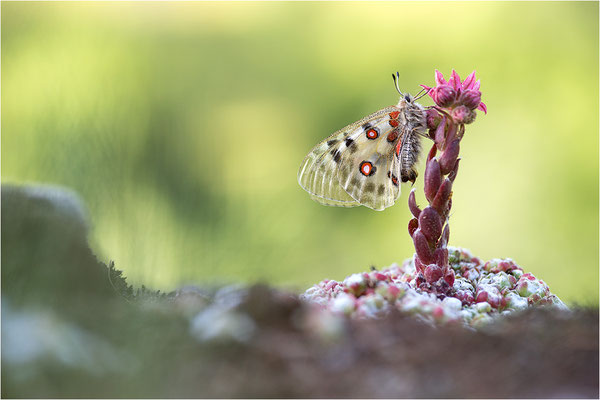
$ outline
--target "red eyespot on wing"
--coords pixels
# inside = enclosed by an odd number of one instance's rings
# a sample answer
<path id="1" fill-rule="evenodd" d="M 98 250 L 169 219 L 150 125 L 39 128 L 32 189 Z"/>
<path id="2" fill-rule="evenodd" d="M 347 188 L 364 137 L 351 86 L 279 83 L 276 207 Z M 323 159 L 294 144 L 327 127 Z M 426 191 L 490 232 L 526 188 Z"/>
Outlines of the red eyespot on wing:
<path id="1" fill-rule="evenodd" d="M 371 164 L 373 163 L 366 161 L 364 161 L 360 163 L 359 169 L 362 174 L 366 176 L 370 176 L 375 173 L 376 168 Z"/>
<path id="2" fill-rule="evenodd" d="M 395 175 L 390 172 L 392 171 L 388 171 L 388 176 L 391 180 L 394 185 L 397 186 L 399 185 L 398 179 Z"/>
<path id="3" fill-rule="evenodd" d="M 374 140 L 375 139 L 379 136 L 378 132 L 374 129 L 370 129 L 366 131 L 366 135 L 368 139 Z"/>
<path id="4" fill-rule="evenodd" d="M 400 112 L 398 111 L 393 111 L 395 112 L 391 112 L 389 115 L 391 119 L 397 119 L 399 115 Z"/>
<path id="5" fill-rule="evenodd" d="M 395 127 L 397 127 L 399 125 L 399 121 L 395 119 L 391 119 L 389 122 L 390 126 Z"/>
<path id="6" fill-rule="evenodd" d="M 396 129 L 394 129 L 388 134 L 387 139 L 388 142 L 392 142 L 396 140 L 397 139 L 399 135 L 399 131 Z"/>

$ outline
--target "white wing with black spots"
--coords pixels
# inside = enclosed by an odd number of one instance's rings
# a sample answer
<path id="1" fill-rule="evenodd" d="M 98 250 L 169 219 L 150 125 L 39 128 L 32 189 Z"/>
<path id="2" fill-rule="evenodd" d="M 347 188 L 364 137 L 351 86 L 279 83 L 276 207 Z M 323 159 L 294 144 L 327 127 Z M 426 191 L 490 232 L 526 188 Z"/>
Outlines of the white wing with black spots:
<path id="1" fill-rule="evenodd" d="M 315 146 L 305 158 L 298 173 L 298 181 L 301 187 L 308 192 L 314 200 L 326 205 L 352 207 L 361 205 L 340 186 L 338 178 L 338 172 L 345 154 L 351 154 L 358 151 L 359 147 L 355 141 L 363 142 L 359 137 L 366 134 L 363 125 L 368 124 L 375 126 L 382 125 L 388 118 L 389 109 L 396 110 L 394 106 L 369 115 L 361 120 L 338 131 Z"/>
<path id="2" fill-rule="evenodd" d="M 400 188 L 398 178 L 400 174 L 400 164 L 395 153 L 400 137 L 399 128 L 390 126 L 388 118 L 372 126 L 363 126 L 364 133 L 356 138 L 357 152 L 344 152 L 338 171 L 338 180 L 342 188 L 354 199 L 361 204 L 375 210 L 382 210 L 394 204 L 400 193 Z M 378 132 L 377 138 L 372 134 L 371 130 Z"/>
<path id="3" fill-rule="evenodd" d="M 409 180 L 413 182 L 417 175 L 415 165 L 420 148 L 419 135 L 423 135 L 425 128 L 425 113 L 423 107 L 406 97 L 401 99 L 397 106 L 391 106 L 378 111 L 338 131 L 314 147 L 304 160 L 298 174 L 298 181 L 301 187 L 308 192 L 314 200 L 326 205 L 349 207 L 362 205 L 378 211 L 393 205 L 400 195 L 400 182 Z"/>

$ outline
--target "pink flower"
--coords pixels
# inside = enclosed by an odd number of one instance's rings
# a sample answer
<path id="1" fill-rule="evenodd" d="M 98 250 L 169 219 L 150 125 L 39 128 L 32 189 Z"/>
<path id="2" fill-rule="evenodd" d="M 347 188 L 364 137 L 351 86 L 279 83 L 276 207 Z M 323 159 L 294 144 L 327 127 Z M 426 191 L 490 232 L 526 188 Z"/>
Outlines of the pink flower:
<path id="1" fill-rule="evenodd" d="M 446 81 L 442 73 L 436 70 L 435 75 L 436 86 L 434 88 L 424 85 L 420 85 L 427 90 L 429 95 L 439 107 L 453 109 L 457 107 L 464 106 L 469 110 L 473 110 L 478 109 L 484 111 L 487 115 L 487 108 L 485 104 L 481 102 L 480 81 L 476 79 L 474 70 L 463 82 L 454 69 L 448 81 Z M 464 116 L 465 112 L 462 111 L 458 113 Z"/>

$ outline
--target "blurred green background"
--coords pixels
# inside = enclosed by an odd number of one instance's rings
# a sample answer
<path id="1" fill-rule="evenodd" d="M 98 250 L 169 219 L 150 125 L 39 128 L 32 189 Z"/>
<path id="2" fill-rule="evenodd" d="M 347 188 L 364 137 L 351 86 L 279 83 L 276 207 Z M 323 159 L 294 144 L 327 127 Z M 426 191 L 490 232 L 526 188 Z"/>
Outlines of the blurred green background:
<path id="1" fill-rule="evenodd" d="M 324 207 L 312 201 L 296 182 L 297 168 L 312 146 L 335 130 L 397 100 L 390 74 L 400 70 L 401 89 L 415 93 L 420 83 L 432 85 L 435 68 L 447 75 L 454 67 L 463 78 L 476 68 L 488 112 L 469 127 L 461 148 L 462 167 L 454 187 L 450 245 L 466 247 L 481 258 L 510 257 L 549 284 L 552 291 L 569 303 L 598 304 L 598 2 L 466 2 L 330 2 L 68 3 L 2 2 L 2 182 L 42 182 L 69 186 L 80 193 L 90 209 L 92 246 L 102 260 L 114 259 L 132 283 L 168 290 L 185 282 L 266 281 L 300 291 L 323 278 L 342 279 L 348 274 L 401 261 L 414 253 L 406 227 L 410 217 L 406 204 L 407 185 L 397 205 L 380 213 L 364 208 L 347 209 Z M 417 199 L 423 204 L 422 181 L 417 181 Z"/>

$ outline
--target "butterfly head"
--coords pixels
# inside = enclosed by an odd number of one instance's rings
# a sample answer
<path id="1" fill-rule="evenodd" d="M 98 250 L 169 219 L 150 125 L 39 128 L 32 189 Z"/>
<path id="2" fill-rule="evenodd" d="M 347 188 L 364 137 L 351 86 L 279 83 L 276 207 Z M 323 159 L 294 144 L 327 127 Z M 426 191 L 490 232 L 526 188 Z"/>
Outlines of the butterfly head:
<path id="1" fill-rule="evenodd" d="M 419 104 L 415 102 L 415 99 L 411 94 L 407 93 L 402 93 L 398 103 L 398 107 L 400 107 L 408 109 L 412 109 L 416 107 L 420 107 L 420 105 Z"/>
<path id="2" fill-rule="evenodd" d="M 413 97 L 410 93 L 402 93 L 397 106 L 398 107 L 404 110 L 408 113 L 415 114 L 420 114 L 425 111 L 422 106 L 418 103 L 416 101 L 418 98 Z"/>
<path id="3" fill-rule="evenodd" d="M 400 90 L 399 85 L 399 72 L 395 72 L 397 73 L 392 75 L 394 82 L 395 87 L 397 91 L 401 96 L 398 105 L 400 107 L 405 106 L 405 107 L 423 109 L 416 101 L 428 93 L 428 91 L 422 90 L 414 97 L 409 93 L 404 93 Z"/>

